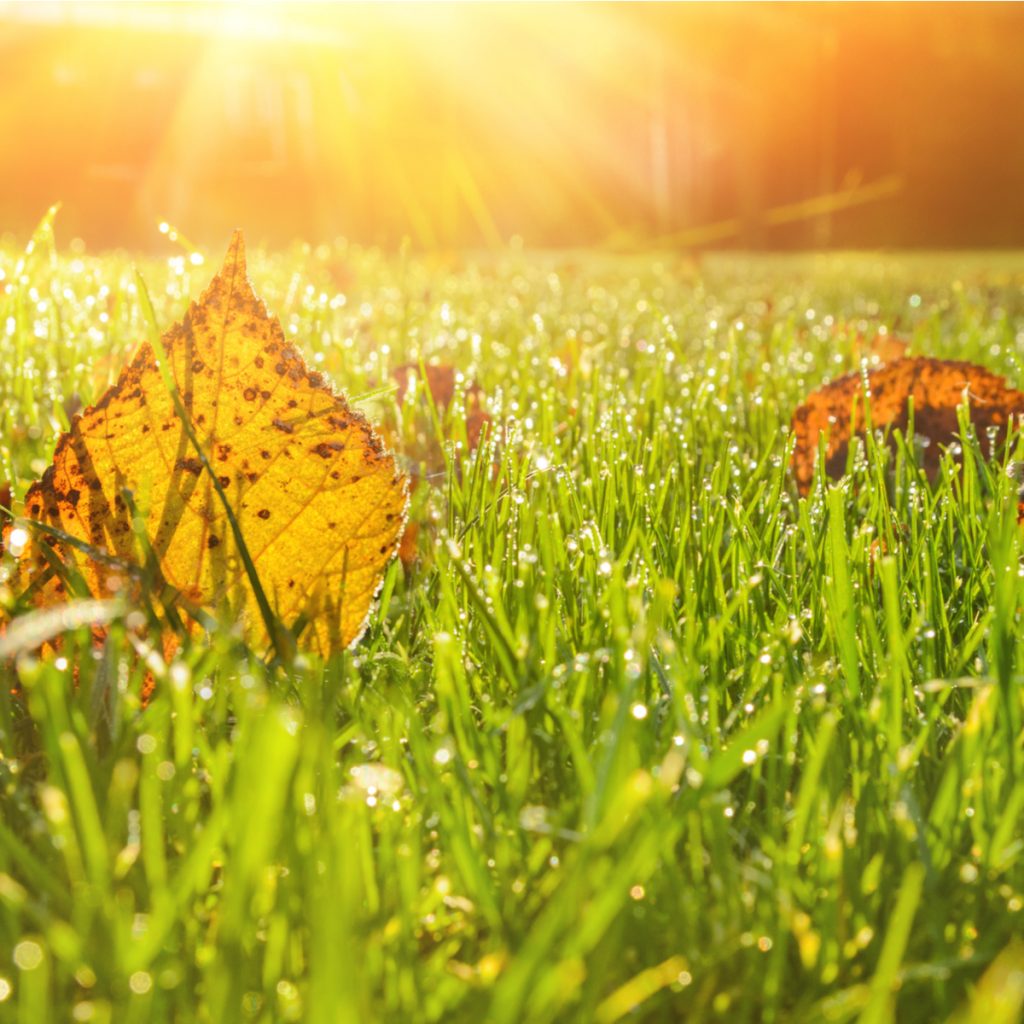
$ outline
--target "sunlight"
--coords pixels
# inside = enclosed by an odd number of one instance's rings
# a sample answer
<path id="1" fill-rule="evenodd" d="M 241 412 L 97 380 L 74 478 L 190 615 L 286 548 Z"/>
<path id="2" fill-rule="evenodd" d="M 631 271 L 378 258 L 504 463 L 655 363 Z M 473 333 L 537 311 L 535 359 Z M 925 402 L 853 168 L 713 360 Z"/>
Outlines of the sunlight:
<path id="1" fill-rule="evenodd" d="M 24 143 L 13 151 L 7 181 L 29 209 L 45 210 L 57 197 L 65 202 L 65 223 L 86 238 L 153 244 L 155 223 L 169 217 L 200 243 L 217 240 L 256 208 L 265 239 L 354 237 L 393 246 L 405 239 L 422 248 L 496 247 L 519 235 L 532 244 L 637 246 L 655 238 L 672 245 L 819 245 L 886 231 L 896 218 L 930 238 L 975 225 L 985 191 L 964 187 L 948 202 L 952 180 L 979 173 L 995 188 L 1004 188 L 1013 159 L 997 161 L 1001 79 L 979 73 L 1009 34 L 993 24 L 949 68 L 933 74 L 937 57 L 955 47 L 965 15 L 953 12 L 927 19 L 904 8 L 886 17 L 859 7 L 587 4 L 19 3 L 0 3 L 6 61 L 0 68 L 0 132 Z M 959 81 L 983 163 L 970 172 L 954 159 L 957 148 L 941 125 Z M 935 180 L 910 205 L 900 200 L 916 181 Z M 885 76 L 851 74 L 882 60 Z"/>
<path id="2" fill-rule="evenodd" d="M 241 198 L 266 202 L 269 221 L 317 235 L 326 223 L 350 230 L 370 220 L 385 232 L 401 222 L 420 245 L 435 246 L 465 235 L 491 246 L 504 242 L 505 211 L 525 204 L 540 234 L 573 219 L 592 224 L 605 236 L 626 226 L 607 194 L 641 195 L 650 191 L 658 172 L 650 167 L 656 68 L 665 66 L 656 37 L 621 8 L 579 10 L 569 7 L 375 5 L 315 8 L 279 3 L 135 4 L 6 5 L 25 27 L 47 22 L 62 28 L 54 56 L 33 55 L 39 76 L 53 75 L 58 62 L 67 88 L 58 90 L 53 103 L 66 106 L 66 92 L 114 87 L 129 50 L 145 56 L 133 79 L 159 103 L 160 115 L 142 136 L 120 141 L 125 160 L 83 169 L 91 179 L 130 178 L 137 212 L 145 221 L 220 221 Z M 88 157 L 93 126 L 87 117 L 70 126 L 66 145 Z M 15 118 L 22 101 L 11 91 L 0 107 L 0 123 Z M 29 91 L 45 92 L 38 80 Z"/>

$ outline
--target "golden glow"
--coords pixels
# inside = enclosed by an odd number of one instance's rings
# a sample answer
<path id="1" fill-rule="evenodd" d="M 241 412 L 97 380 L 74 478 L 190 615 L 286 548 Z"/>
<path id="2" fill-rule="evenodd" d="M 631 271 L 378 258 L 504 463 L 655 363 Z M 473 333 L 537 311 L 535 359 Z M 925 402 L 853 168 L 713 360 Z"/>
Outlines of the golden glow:
<path id="1" fill-rule="evenodd" d="M 418 246 L 501 245 L 514 233 L 538 245 L 662 240 L 674 244 L 821 244 L 872 223 L 893 234 L 922 173 L 939 175 L 946 191 L 964 187 L 967 158 L 941 130 L 955 89 L 979 146 L 996 123 L 999 105 L 985 95 L 993 73 L 971 77 L 971 67 L 995 67 L 1017 13 L 914 12 L 915 5 L 796 5 L 144 3 L 0 3 L 0 132 L 14 143 L 0 173 L 0 214 L 7 225 L 33 221 L 54 200 L 64 201 L 63 226 L 99 244 L 150 244 L 161 219 L 175 224 L 201 244 L 220 241 L 236 223 L 269 241 L 342 235 L 393 244 L 408 236 Z M 947 199 L 936 215 L 918 209 L 921 222 L 940 228 L 957 215 Z M 975 53 L 960 38 L 979 40 Z"/>

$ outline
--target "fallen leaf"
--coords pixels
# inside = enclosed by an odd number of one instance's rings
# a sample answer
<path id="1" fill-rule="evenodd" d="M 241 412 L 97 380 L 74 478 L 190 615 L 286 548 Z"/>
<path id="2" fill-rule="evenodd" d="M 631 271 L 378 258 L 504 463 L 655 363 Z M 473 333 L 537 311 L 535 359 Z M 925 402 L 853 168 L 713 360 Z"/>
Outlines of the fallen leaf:
<path id="1" fill-rule="evenodd" d="M 857 372 L 844 375 L 812 393 L 794 413 L 792 426 L 797 440 L 791 462 L 799 491 L 807 495 L 813 481 L 820 433 L 826 434 L 825 473 L 836 479 L 844 473 L 851 437 L 864 434 L 866 420 L 863 400 L 865 388 L 870 401 L 870 421 L 874 429 L 897 428 L 906 431 L 908 421 L 908 400 L 913 397 L 914 433 L 931 441 L 925 452 L 925 469 L 933 474 L 941 454 L 938 446 L 953 443 L 959 432 L 956 408 L 969 399 L 970 420 L 982 440 L 991 427 L 1003 434 L 1010 416 L 1018 417 L 1024 414 L 1024 393 L 1009 387 L 1003 378 L 971 363 L 920 357 L 899 359 L 867 373 Z"/>
<path id="2" fill-rule="evenodd" d="M 413 566 L 418 556 L 418 542 L 420 527 L 416 521 L 409 521 L 406 526 L 401 539 L 398 552 L 399 557 L 405 569 L 410 570 Z"/>
<path id="3" fill-rule="evenodd" d="M 411 407 L 413 395 L 421 395 L 425 392 L 420 381 L 423 376 L 433 404 L 440 415 L 442 429 L 446 438 L 458 437 L 458 424 L 455 417 L 455 411 L 448 408 L 454 399 L 459 372 L 449 364 L 429 364 L 422 368 L 416 363 L 407 363 L 395 368 L 391 374 L 397 384 L 396 399 L 400 406 Z M 407 420 L 407 429 L 395 431 L 393 446 L 404 454 L 413 464 L 412 475 L 417 476 L 419 466 L 429 475 L 442 472 L 445 462 L 441 442 L 429 417 L 421 417 L 418 423 L 416 417 Z M 485 428 L 492 424 L 492 417 L 483 407 L 485 394 L 475 382 L 469 381 L 464 388 L 464 421 L 468 451 L 473 451 L 478 447 Z M 427 404 L 423 401 L 419 413 L 425 413 Z"/>
<path id="4" fill-rule="evenodd" d="M 405 522 L 408 486 L 367 420 L 304 363 L 255 293 L 247 277 L 243 241 L 239 232 L 231 243 L 223 267 L 185 317 L 163 335 L 169 368 L 200 446 L 232 511 L 271 610 L 287 626 L 305 622 L 299 645 L 326 655 L 351 645 L 361 634 L 386 566 L 396 552 Z M 178 415 L 151 345 L 146 342 L 99 401 L 79 414 L 57 444 L 52 465 L 25 495 L 24 514 L 90 546 L 88 555 L 54 533 L 44 538 L 64 563 L 77 569 L 94 598 L 107 598 L 126 584 L 124 565 L 138 567 L 143 560 L 126 491 L 163 578 L 188 602 L 240 617 L 256 643 L 269 639 L 224 503 Z M 31 531 L 9 585 L 38 608 L 66 600 L 63 585 L 47 564 L 39 531 Z M 5 548 L 13 527 L 4 529 Z"/>
<path id="5" fill-rule="evenodd" d="M 447 364 L 428 364 L 423 367 L 426 383 L 434 403 L 439 409 L 445 408 L 453 399 L 458 378 L 458 372 L 454 366 Z M 418 384 L 422 375 L 420 366 L 416 363 L 405 363 L 393 369 L 392 376 L 397 384 L 396 399 L 399 405 L 404 405 L 407 397 L 414 386 Z M 465 388 L 465 401 L 467 410 L 479 407 L 482 401 L 482 391 L 476 383 L 470 381 Z"/>
<path id="6" fill-rule="evenodd" d="M 486 429 L 489 433 L 493 425 L 493 420 L 489 413 L 478 408 L 471 411 L 466 418 L 467 441 L 471 451 L 478 447 Z"/>

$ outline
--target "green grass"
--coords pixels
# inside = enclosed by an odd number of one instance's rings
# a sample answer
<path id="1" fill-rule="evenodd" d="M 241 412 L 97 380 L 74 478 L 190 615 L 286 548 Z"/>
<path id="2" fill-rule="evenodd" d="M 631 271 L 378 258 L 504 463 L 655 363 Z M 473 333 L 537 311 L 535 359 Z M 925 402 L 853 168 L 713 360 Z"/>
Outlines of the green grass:
<path id="1" fill-rule="evenodd" d="M 106 644 L 94 654 L 87 627 L 66 633 L 61 660 L 20 657 L 21 698 L 9 695 L 15 671 L 6 665 L 0 705 L 0 1012 L 3 1022 L 466 1021 L 943 1021 L 1015 1022 L 1024 996 L 1024 776 L 1021 687 L 1023 578 L 1013 458 L 987 464 L 967 437 L 962 472 L 948 456 L 934 485 L 916 468 L 914 443 L 858 449 L 847 478 L 799 500 L 787 468 L 790 413 L 812 387 L 852 366 L 852 333 L 886 325 L 911 335 L 916 352 L 974 360 L 1024 381 L 1024 260 L 860 257 L 734 259 L 509 253 L 476 261 L 380 255 L 344 246 L 249 257 L 254 284 L 306 354 L 380 421 L 397 422 L 392 396 L 379 390 L 391 367 L 421 358 L 451 362 L 482 385 L 497 428 L 492 442 L 467 459 L 449 442 L 447 467 L 416 495 L 422 557 L 410 573 L 393 564 L 368 635 L 344 658 L 268 670 L 229 622 L 188 643 L 169 667 L 152 653 L 147 611 L 117 606 Z M 11 241 L 0 249 L 0 467 L 19 496 L 48 462 L 71 400 L 94 401 L 147 329 L 130 259 L 54 250 L 45 226 L 28 258 Z M 159 324 L 169 326 L 213 273 L 208 264 L 141 262 Z M 400 430 L 413 451 L 438 430 L 426 400 L 405 411 Z M 138 693 L 148 670 L 158 684 L 144 710 Z"/>

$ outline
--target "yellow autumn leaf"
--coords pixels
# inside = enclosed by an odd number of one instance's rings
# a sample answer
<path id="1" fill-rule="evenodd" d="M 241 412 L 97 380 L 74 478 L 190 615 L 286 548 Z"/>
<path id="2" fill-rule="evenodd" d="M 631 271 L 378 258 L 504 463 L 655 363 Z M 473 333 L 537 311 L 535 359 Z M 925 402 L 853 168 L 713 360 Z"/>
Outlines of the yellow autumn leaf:
<path id="1" fill-rule="evenodd" d="M 25 515 L 86 544 L 84 551 L 60 536 L 36 530 L 12 538 L 12 525 L 5 527 L 5 550 L 23 548 L 9 586 L 38 607 L 64 600 L 63 585 L 45 555 L 44 542 L 78 570 L 94 597 L 106 597 L 126 584 L 123 564 L 138 565 L 147 555 L 132 524 L 133 507 L 163 577 L 187 602 L 241 618 L 255 642 L 269 640 L 259 605 L 212 471 L 232 511 L 271 610 L 288 627 L 303 623 L 300 646 L 326 655 L 350 645 L 361 635 L 384 571 L 402 538 L 408 486 L 366 419 L 330 387 L 287 342 L 277 319 L 269 315 L 247 278 L 241 233 L 235 235 L 221 270 L 183 319 L 162 337 L 170 373 L 207 465 L 203 464 L 162 375 L 153 346 L 146 342 L 97 404 L 78 415 L 58 442 L 53 463 L 25 495 Z"/>

